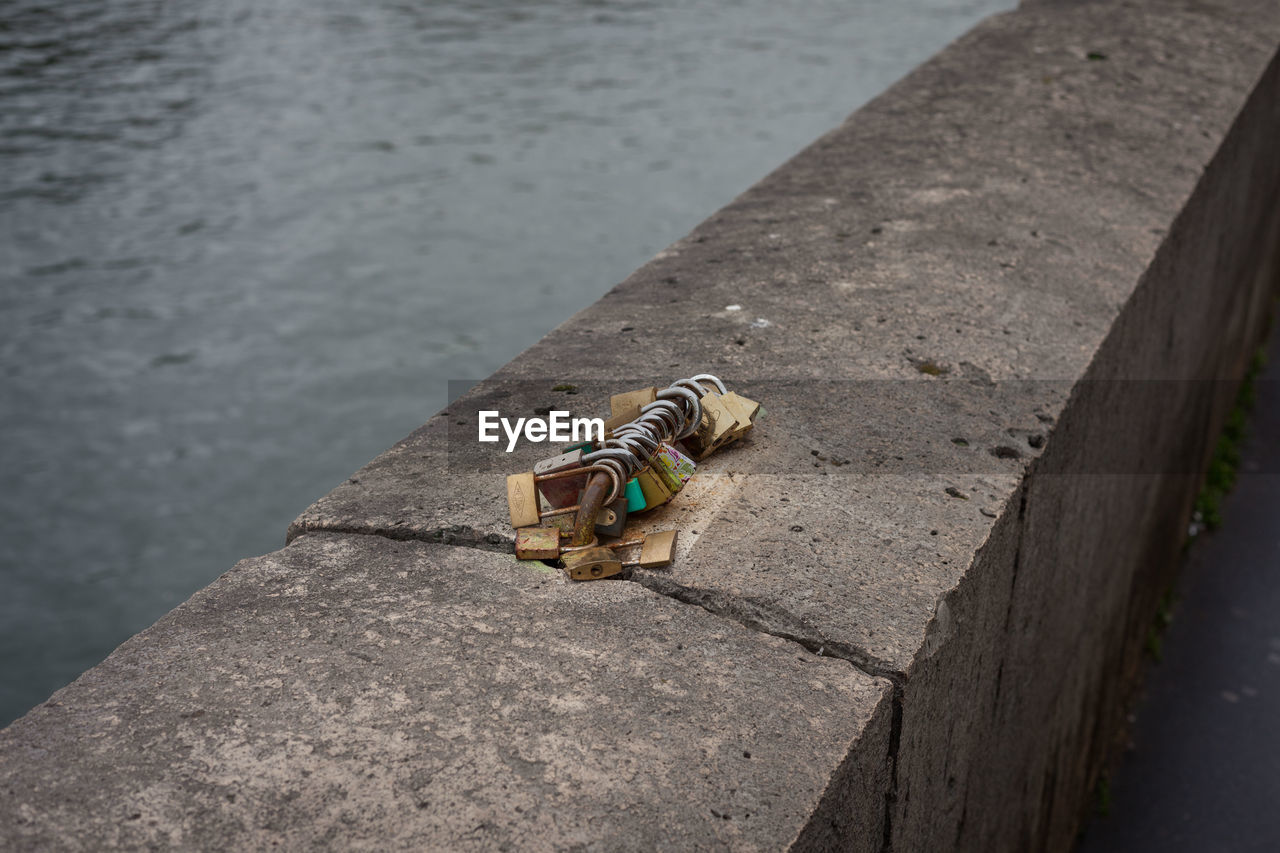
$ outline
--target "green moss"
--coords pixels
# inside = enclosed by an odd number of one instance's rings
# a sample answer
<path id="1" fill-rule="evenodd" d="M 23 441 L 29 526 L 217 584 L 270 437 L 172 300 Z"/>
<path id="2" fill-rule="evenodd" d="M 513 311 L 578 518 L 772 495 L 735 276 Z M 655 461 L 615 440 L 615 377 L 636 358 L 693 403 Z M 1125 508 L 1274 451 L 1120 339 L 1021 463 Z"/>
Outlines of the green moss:
<path id="1" fill-rule="evenodd" d="M 1155 622 L 1156 627 L 1162 631 L 1168 627 L 1171 623 L 1173 618 L 1173 609 L 1175 601 L 1175 593 L 1172 586 L 1161 598 L 1158 604 Z"/>
<path id="2" fill-rule="evenodd" d="M 1215 530 L 1221 523 L 1221 503 L 1235 485 L 1242 446 L 1247 436 L 1249 416 L 1256 402 L 1256 381 L 1265 366 L 1265 350 L 1260 348 L 1252 360 L 1240 387 L 1234 406 L 1228 416 L 1210 461 L 1203 486 L 1194 503 L 1194 520 L 1208 530 Z"/>
<path id="3" fill-rule="evenodd" d="M 950 372 L 947 368 L 941 366 L 930 360 L 925 360 L 916 364 L 916 367 L 919 372 L 932 376 L 939 376 Z"/>
<path id="4" fill-rule="evenodd" d="M 1155 661 L 1159 663 L 1162 659 L 1162 642 L 1164 633 L 1173 620 L 1173 611 L 1175 603 L 1175 589 L 1171 586 L 1161 597 L 1157 604 L 1156 612 L 1147 634 L 1144 645 L 1145 652 Z"/>
<path id="5" fill-rule="evenodd" d="M 1159 629 L 1153 624 L 1148 631 L 1144 647 L 1146 652 L 1152 659 L 1158 663 L 1162 660 L 1162 635 Z"/>
<path id="6" fill-rule="evenodd" d="M 576 385 L 564 383 L 566 384 L 559 384 L 553 387 L 551 391 L 562 392 L 569 394 L 576 394 L 578 390 Z"/>
<path id="7" fill-rule="evenodd" d="M 1112 797 L 1109 776 L 1105 773 L 1099 776 L 1095 789 L 1095 798 L 1098 814 L 1105 817 L 1110 815 L 1112 804 Z"/>

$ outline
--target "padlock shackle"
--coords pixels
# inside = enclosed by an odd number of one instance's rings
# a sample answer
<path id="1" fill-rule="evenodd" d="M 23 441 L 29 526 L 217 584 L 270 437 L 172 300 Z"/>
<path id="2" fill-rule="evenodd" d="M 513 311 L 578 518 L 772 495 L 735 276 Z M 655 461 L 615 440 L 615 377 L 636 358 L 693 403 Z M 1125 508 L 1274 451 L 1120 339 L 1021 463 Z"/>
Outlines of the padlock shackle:
<path id="1" fill-rule="evenodd" d="M 589 465 L 578 468 L 573 468 L 547 474 L 535 475 L 534 480 L 535 484 L 552 480 L 582 475 L 586 473 L 597 473 L 606 475 L 609 479 L 611 486 L 610 496 L 606 503 L 610 503 L 620 497 L 625 484 L 623 478 L 612 468 L 596 465 Z M 543 517 L 564 514 L 577 508 L 576 506 L 539 514 Z M 583 457 L 584 462 L 587 457 Z"/>
<path id="2" fill-rule="evenodd" d="M 606 441 L 607 446 L 582 457 L 582 461 L 593 463 L 608 458 L 618 459 L 624 463 L 632 474 L 644 465 L 639 458 L 629 450 L 624 447 L 618 447 Z"/>
<path id="3" fill-rule="evenodd" d="M 606 467 L 612 470 L 624 485 L 624 495 L 625 493 L 625 482 L 630 479 L 630 472 L 623 463 L 616 459 L 610 458 L 604 458 L 596 461 L 594 465 Z M 612 501 L 606 501 L 606 505 L 614 502 Z"/>
<path id="4" fill-rule="evenodd" d="M 587 543 L 582 545 L 577 545 L 561 546 L 559 550 L 561 554 L 571 553 L 584 550 L 588 548 L 599 547 L 599 542 L 598 537 L 592 536 L 591 540 Z"/>
<path id="5" fill-rule="evenodd" d="M 650 420 L 641 420 L 637 419 L 615 433 L 615 438 L 640 436 L 642 440 L 658 442 L 663 434 L 667 431 L 666 424 Z"/>
<path id="6" fill-rule="evenodd" d="M 668 434 L 660 437 L 672 437 L 682 431 L 686 424 L 686 416 L 681 406 L 670 400 L 664 399 L 653 402 L 642 407 L 640 416 L 634 422 L 653 422 L 657 420 L 664 424 L 663 429 Z"/>
<path id="7" fill-rule="evenodd" d="M 605 503 L 611 479 L 616 486 L 618 480 L 611 469 L 601 469 L 590 478 L 582 494 L 580 505 L 575 519 L 569 546 L 583 546 L 593 538 L 597 517 Z"/>
<path id="8" fill-rule="evenodd" d="M 721 395 L 728 394 L 727 389 L 723 382 L 716 376 L 709 374 L 699 374 L 689 378 L 696 383 L 700 383 L 705 380 L 710 382 L 715 385 Z"/>
<path id="9" fill-rule="evenodd" d="M 655 437 L 643 430 L 633 428 L 620 435 L 615 433 L 614 440 L 620 443 L 639 458 L 647 458 L 652 452 L 656 450 L 660 443 Z"/>
<path id="10" fill-rule="evenodd" d="M 700 399 L 700 395 L 688 388 L 675 383 L 657 394 L 658 402 L 671 402 L 673 398 L 678 398 L 684 403 L 686 411 L 682 412 L 682 422 L 676 429 L 673 438 L 678 439 L 686 437 L 696 430 L 702 416 L 702 409 Z"/>
<path id="11" fill-rule="evenodd" d="M 615 437 L 616 442 L 617 441 L 643 463 L 649 459 L 656 448 L 651 448 L 636 436 L 630 435 L 622 437 Z"/>

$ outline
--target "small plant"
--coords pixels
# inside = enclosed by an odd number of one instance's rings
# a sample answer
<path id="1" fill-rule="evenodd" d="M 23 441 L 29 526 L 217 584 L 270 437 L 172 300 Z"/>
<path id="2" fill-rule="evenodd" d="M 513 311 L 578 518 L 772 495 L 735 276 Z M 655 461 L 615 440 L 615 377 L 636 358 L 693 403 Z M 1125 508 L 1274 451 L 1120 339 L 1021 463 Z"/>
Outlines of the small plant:
<path id="1" fill-rule="evenodd" d="M 1193 530 L 1213 530 L 1221 525 L 1221 502 L 1234 486 L 1240 463 L 1241 449 L 1248 432 L 1248 417 L 1256 402 L 1256 380 L 1266 363 L 1264 351 L 1260 348 L 1252 360 L 1239 389 L 1234 407 L 1229 414 L 1210 461 L 1203 486 L 1195 501 L 1193 516 L 1195 520 Z"/>
<path id="2" fill-rule="evenodd" d="M 1095 797 L 1098 814 L 1104 818 L 1110 815 L 1112 803 L 1112 797 L 1109 776 L 1104 773 L 1099 777 L 1095 787 Z"/>
<path id="3" fill-rule="evenodd" d="M 1149 628 L 1144 646 L 1145 650 L 1152 658 L 1155 662 L 1159 663 L 1162 659 L 1162 637 L 1160 632 L 1154 624 Z"/>
<path id="4" fill-rule="evenodd" d="M 1165 592 L 1158 604 L 1155 621 L 1157 628 L 1162 631 L 1168 627 L 1171 623 L 1173 618 L 1173 609 L 1175 601 L 1175 592 L 1172 587 Z"/>

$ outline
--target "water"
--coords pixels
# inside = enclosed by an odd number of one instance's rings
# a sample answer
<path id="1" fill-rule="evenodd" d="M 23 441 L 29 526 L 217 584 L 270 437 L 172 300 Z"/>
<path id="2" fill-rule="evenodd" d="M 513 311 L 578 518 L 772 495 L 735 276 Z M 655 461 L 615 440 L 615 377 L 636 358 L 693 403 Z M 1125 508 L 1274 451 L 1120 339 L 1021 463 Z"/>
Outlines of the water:
<path id="1" fill-rule="evenodd" d="M 650 2 L 245 0 L 0 0 L 0 547 L 0 725 L 16 717 L 243 557 L 279 548 L 287 523 L 315 498 L 444 406 L 448 378 L 482 376 L 495 369 L 980 18 L 1013 0 L 862 2 L 858 0 Z"/>

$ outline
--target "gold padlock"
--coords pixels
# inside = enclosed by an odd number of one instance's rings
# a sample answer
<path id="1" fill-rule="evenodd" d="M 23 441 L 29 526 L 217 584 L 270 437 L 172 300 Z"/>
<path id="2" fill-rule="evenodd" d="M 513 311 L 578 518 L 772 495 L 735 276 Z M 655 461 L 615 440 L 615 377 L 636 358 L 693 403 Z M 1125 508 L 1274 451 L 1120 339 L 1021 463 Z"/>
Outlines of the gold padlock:
<path id="1" fill-rule="evenodd" d="M 645 536 L 641 548 L 641 552 L 635 564 L 643 568 L 653 568 L 668 565 L 672 560 L 676 541 L 677 531 L 672 530 L 654 532 Z M 624 561 L 624 566 L 632 564 Z"/>
<path id="2" fill-rule="evenodd" d="M 610 399 L 611 417 L 628 416 L 628 420 L 632 420 L 638 415 L 641 408 L 657 400 L 657 387 L 648 387 L 633 391 L 612 395 Z"/>
<path id="3" fill-rule="evenodd" d="M 650 510 L 669 502 L 675 493 L 667 484 L 662 476 L 654 471 L 653 465 L 649 463 L 637 471 L 634 477 L 640 487 L 644 497 L 645 503 L 644 511 Z"/>
<path id="4" fill-rule="evenodd" d="M 677 533 L 674 529 L 647 534 L 639 539 L 626 540 L 606 545 L 594 545 L 579 549 L 562 549 L 562 561 L 572 580 L 592 580 L 616 575 L 627 567 L 655 568 L 665 566 L 672 561 Z M 623 560 L 616 556 L 616 551 L 639 545 L 641 549 L 637 558 Z"/>
<path id="5" fill-rule="evenodd" d="M 612 437 L 614 431 L 627 424 L 631 423 L 639 414 L 639 408 L 635 408 L 612 416 L 604 421 L 604 431 L 606 439 Z"/>
<path id="6" fill-rule="evenodd" d="M 620 559 L 608 547 L 589 547 L 564 555 L 563 560 L 564 566 L 572 580 L 594 580 L 612 576 L 621 572 L 623 567 Z"/>
<path id="7" fill-rule="evenodd" d="M 515 553 L 518 558 L 524 560 L 549 560 L 558 558 L 560 554 L 560 539 L 562 534 L 561 530 L 555 527 L 527 527 L 517 530 L 515 540 Z"/>
<path id="8" fill-rule="evenodd" d="M 718 449 L 743 437 L 753 426 L 755 418 L 760 408 L 760 404 L 733 392 L 729 392 L 720 396 L 720 402 L 729 413 L 734 417 L 735 423 L 726 436 L 716 448 Z"/>
<path id="9" fill-rule="evenodd" d="M 588 544 L 581 546 L 562 545 L 562 540 L 569 538 L 572 533 L 571 529 L 567 530 L 560 527 L 549 527 L 527 527 L 517 530 L 514 545 L 515 555 L 522 560 L 554 560 L 588 548 L 599 547 L 599 540 L 593 537 Z M 634 544 L 629 542 L 618 545 Z"/>
<path id="10" fill-rule="evenodd" d="M 700 399 L 702 410 L 702 419 L 696 431 L 686 441 L 686 446 L 697 461 L 703 460 L 718 448 L 738 425 L 737 419 L 725 405 L 720 394 L 713 392 L 707 392 Z"/>
<path id="11" fill-rule="evenodd" d="M 605 466 L 595 465 L 538 475 L 531 471 L 507 476 L 507 496 L 511 523 L 516 529 L 536 525 L 545 518 L 577 513 L 581 506 L 558 507 L 545 512 L 541 508 L 537 486 L 539 482 L 577 476 L 604 474 L 608 476 L 611 488 L 603 503 L 611 503 L 621 498 L 623 485 L 614 469 Z"/>

